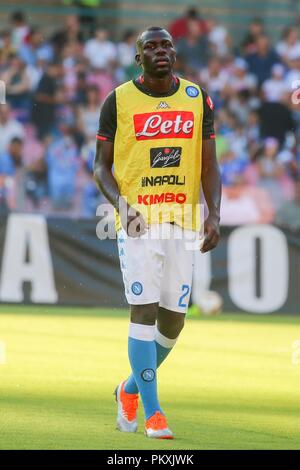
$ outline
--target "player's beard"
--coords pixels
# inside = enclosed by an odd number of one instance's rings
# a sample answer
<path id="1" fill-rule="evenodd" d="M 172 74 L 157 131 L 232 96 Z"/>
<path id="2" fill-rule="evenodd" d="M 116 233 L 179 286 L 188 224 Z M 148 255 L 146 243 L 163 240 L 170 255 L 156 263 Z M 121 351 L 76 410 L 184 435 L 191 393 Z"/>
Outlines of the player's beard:
<path id="1" fill-rule="evenodd" d="M 154 67 L 152 67 L 147 70 L 144 69 L 144 73 L 146 73 L 149 77 L 158 79 L 165 78 L 172 75 L 172 65 L 170 62 L 167 67 L 160 70 Z"/>

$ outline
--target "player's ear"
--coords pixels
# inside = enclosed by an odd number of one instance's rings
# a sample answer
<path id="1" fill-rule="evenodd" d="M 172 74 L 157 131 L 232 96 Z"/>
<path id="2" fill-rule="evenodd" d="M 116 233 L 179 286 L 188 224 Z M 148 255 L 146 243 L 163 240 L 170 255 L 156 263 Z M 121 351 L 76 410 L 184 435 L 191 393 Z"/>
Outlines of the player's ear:
<path id="1" fill-rule="evenodd" d="M 138 52 L 135 56 L 135 60 L 137 64 L 137 65 L 141 65 L 141 57 L 139 53 Z"/>

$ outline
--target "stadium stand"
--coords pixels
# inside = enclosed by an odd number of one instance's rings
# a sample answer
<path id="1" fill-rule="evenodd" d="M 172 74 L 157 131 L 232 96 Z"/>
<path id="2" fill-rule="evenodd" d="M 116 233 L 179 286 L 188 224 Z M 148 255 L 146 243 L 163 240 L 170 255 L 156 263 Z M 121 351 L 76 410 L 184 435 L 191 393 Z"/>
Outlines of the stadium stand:
<path id="1" fill-rule="evenodd" d="M 92 181 L 92 167 L 99 112 L 105 97 L 115 86 L 141 73 L 134 64 L 134 46 L 137 31 L 150 24 L 168 26 L 175 35 L 179 31 L 176 43 L 178 51 L 177 73 L 198 83 L 208 91 L 215 105 L 217 146 L 224 188 L 223 221 L 227 225 L 252 222 L 271 222 L 283 206 L 294 199 L 296 182 L 299 178 L 300 142 L 300 117 L 297 91 L 292 88 L 300 76 L 300 23 L 297 16 L 298 4 L 292 0 L 239 2 L 235 0 L 202 0 L 200 12 L 195 12 L 188 1 L 138 2 L 130 0 L 126 2 L 108 1 L 97 2 L 87 9 L 70 0 L 58 2 L 46 0 L 37 6 L 23 1 L 0 5 L 0 78 L 6 85 L 7 105 L 1 105 L 0 118 L 0 200 L 1 212 L 19 210 L 74 216 L 94 217 L 97 205 L 103 200 Z M 18 10 L 23 14 L 11 16 Z"/>

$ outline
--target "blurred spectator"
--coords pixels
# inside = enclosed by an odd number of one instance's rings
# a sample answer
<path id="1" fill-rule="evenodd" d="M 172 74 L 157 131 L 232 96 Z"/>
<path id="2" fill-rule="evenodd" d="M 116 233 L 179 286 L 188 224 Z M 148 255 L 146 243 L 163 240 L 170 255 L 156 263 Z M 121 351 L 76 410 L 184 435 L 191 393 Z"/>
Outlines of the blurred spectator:
<path id="1" fill-rule="evenodd" d="M 62 82 L 66 89 L 67 99 L 72 101 L 75 99 L 78 79 L 78 74 L 84 69 L 86 69 L 86 64 L 83 64 L 82 50 L 81 43 L 74 41 L 67 43 L 63 48 L 61 52 L 62 63 L 63 67 L 63 73 Z"/>
<path id="2" fill-rule="evenodd" d="M 83 133 L 85 139 L 93 138 L 94 140 L 96 135 L 99 122 L 100 104 L 98 88 L 95 86 L 90 86 L 87 90 L 87 103 L 85 106 L 81 106 L 78 111 L 78 116 L 77 127 L 79 131 Z"/>
<path id="3" fill-rule="evenodd" d="M 75 15 L 69 15 L 65 17 L 64 22 L 63 28 L 54 33 L 51 39 L 51 43 L 52 43 L 55 49 L 56 55 L 59 55 L 65 46 L 71 43 L 83 43 L 84 39 L 83 34 L 80 28 L 79 18 Z"/>
<path id="4" fill-rule="evenodd" d="M 101 201 L 103 202 L 103 196 L 100 195 L 98 189 L 95 184 L 93 176 L 93 165 L 95 153 L 95 141 L 94 137 L 89 139 L 88 143 L 82 148 L 81 154 L 82 160 L 84 164 L 84 168 L 86 177 L 86 182 L 84 186 L 82 198 L 82 214 L 86 217 L 94 217 L 96 213 L 96 210 Z"/>
<path id="5" fill-rule="evenodd" d="M 14 137 L 17 137 L 24 140 L 25 134 L 24 127 L 17 121 L 11 117 L 11 107 L 7 104 L 5 105 L 0 105 L 0 153 L 7 151 L 9 144 Z"/>
<path id="6" fill-rule="evenodd" d="M 86 86 L 96 86 L 98 90 L 99 94 L 99 98 L 102 103 L 105 98 L 115 86 L 115 77 L 108 71 L 102 70 L 97 68 L 91 70 L 88 74 L 86 78 Z"/>
<path id="7" fill-rule="evenodd" d="M 187 22 L 187 32 L 186 36 L 178 40 L 177 45 L 177 54 L 184 62 L 190 69 L 198 70 L 207 65 L 210 54 L 209 47 L 207 36 L 202 34 L 201 28 L 198 20 L 194 18 L 189 18 Z"/>
<path id="8" fill-rule="evenodd" d="M 5 72 L 1 75 L 1 79 L 5 82 L 6 86 L 6 96 L 7 100 L 11 105 L 14 109 L 24 108 L 24 109 L 29 107 L 30 89 L 30 81 L 27 69 L 26 68 L 24 62 L 22 62 L 18 56 L 15 55 L 10 58 L 9 66 Z"/>
<path id="9" fill-rule="evenodd" d="M 247 165 L 244 159 L 240 158 L 237 158 L 235 153 L 231 150 L 227 151 L 229 152 L 223 153 L 221 158 L 220 165 L 221 176 L 222 180 L 222 184 L 225 186 L 229 186 L 233 184 L 242 176 Z"/>
<path id="10" fill-rule="evenodd" d="M 186 12 L 184 16 L 177 19 L 172 22 L 167 29 L 170 33 L 174 39 L 176 41 L 183 38 L 187 37 L 189 30 L 189 24 L 190 20 L 195 20 L 198 24 L 200 34 L 206 34 L 208 30 L 207 25 L 205 21 L 201 16 L 196 7 L 190 7 Z"/>
<path id="11" fill-rule="evenodd" d="M 295 129 L 295 125 L 292 114 L 291 110 L 285 104 L 276 102 L 265 102 L 262 106 L 259 112 L 260 113 L 261 127 L 261 135 L 263 138 L 268 137 L 273 137 L 277 139 L 280 143 L 281 146 L 286 138 L 286 134 L 290 131 L 292 131 Z"/>
<path id="12" fill-rule="evenodd" d="M 286 89 L 288 92 L 292 92 L 295 88 L 299 87 L 300 77 L 300 50 L 295 50 L 294 52 L 290 54 L 290 60 L 289 58 L 290 65 L 290 69 L 287 74 L 285 78 L 285 83 Z"/>
<path id="13" fill-rule="evenodd" d="M 9 212 L 9 207 L 13 205 L 11 201 L 10 202 L 9 191 L 10 182 L 9 180 L 5 175 L 0 173 L 0 216 L 4 216 L 8 214 Z"/>
<path id="14" fill-rule="evenodd" d="M 72 136 L 70 129 L 66 128 L 62 129 L 63 134 L 57 137 L 55 137 L 46 150 L 46 160 L 48 168 L 48 186 L 50 199 L 55 210 L 66 210 L 72 208 L 74 201 L 76 185 L 76 179 L 79 166 L 79 158 L 78 149 Z"/>
<path id="15" fill-rule="evenodd" d="M 232 186 L 223 188 L 221 206 L 221 220 L 223 225 L 237 225 L 263 223 L 266 224 L 272 222 L 274 215 L 274 210 L 271 199 L 267 191 L 248 185 L 247 186 L 241 177 Z"/>
<path id="16" fill-rule="evenodd" d="M 248 144 L 246 136 L 244 130 L 244 126 L 237 119 L 237 123 L 234 130 L 231 135 L 228 136 L 228 139 L 231 151 L 237 156 L 237 158 L 247 166 L 248 162 Z"/>
<path id="17" fill-rule="evenodd" d="M 15 173 L 15 165 L 13 159 L 11 155 L 10 148 L 13 144 L 14 140 L 18 138 L 14 138 L 9 145 L 7 150 L 4 152 L 0 153 L 0 174 L 3 175 L 13 176 Z"/>
<path id="18" fill-rule="evenodd" d="M 246 124 L 245 129 L 245 134 L 247 139 L 248 145 L 255 144 L 256 146 L 259 145 L 260 133 L 260 124 L 259 115 L 257 111 L 255 110 L 250 110 L 249 114 L 248 115 Z"/>
<path id="19" fill-rule="evenodd" d="M 118 54 L 118 59 L 120 66 L 126 68 L 130 66 L 134 63 L 135 59 L 136 49 L 136 41 L 137 35 L 134 30 L 128 30 L 124 33 L 122 41 L 118 44 L 117 48 Z"/>
<path id="20" fill-rule="evenodd" d="M 272 66 L 270 79 L 264 81 L 262 85 L 262 89 L 263 99 L 268 102 L 281 102 L 283 99 L 286 92 L 286 86 L 284 82 L 285 69 L 282 64 L 276 64 Z"/>
<path id="21" fill-rule="evenodd" d="M 10 209 L 15 209 L 16 207 L 21 211 L 24 207 L 24 198 L 25 194 L 24 187 L 23 155 L 23 141 L 15 136 L 9 144 L 6 152 L 0 154 L 0 175 L 5 175 L 4 184 L 6 189 L 5 194 L 8 190 L 10 196 L 7 202 Z"/>
<path id="22" fill-rule="evenodd" d="M 233 64 L 230 79 L 227 84 L 226 89 L 226 93 L 229 93 L 230 96 L 234 95 L 234 94 L 242 91 L 246 91 L 250 94 L 256 90 L 257 80 L 255 76 L 248 71 L 248 65 L 246 61 L 242 58 L 236 58 Z"/>
<path id="23" fill-rule="evenodd" d="M 283 62 L 290 68 L 290 62 L 291 58 L 296 54 L 300 55 L 300 48 L 299 33 L 297 27 L 291 26 L 293 27 L 287 27 L 283 32 L 282 39 L 276 46 L 276 51 Z"/>
<path id="24" fill-rule="evenodd" d="M 118 61 L 120 66 L 117 71 L 117 81 L 120 83 L 137 77 L 140 72 L 140 67 L 136 64 L 135 60 L 136 48 L 136 40 L 137 36 L 136 32 L 132 30 L 129 30 L 124 33 L 123 37 L 122 42 L 118 44 L 117 48 L 118 52 Z"/>
<path id="25" fill-rule="evenodd" d="M 76 83 L 76 87 L 74 99 L 74 102 L 79 105 L 86 104 L 87 100 L 87 90 L 86 73 L 81 71 L 77 73 Z"/>
<path id="26" fill-rule="evenodd" d="M 23 15 L 15 14 L 12 29 L 0 34 L 0 78 L 6 82 L 8 106 L 0 105 L 0 208 L 5 212 L 12 209 L 74 215 L 94 216 L 97 205 L 103 200 L 93 182 L 92 167 L 95 150 L 95 136 L 102 102 L 110 91 L 119 84 L 136 76 L 141 71 L 134 61 L 136 32 L 126 30 L 121 41 L 111 42 L 105 29 L 94 30 L 95 38 L 86 40 L 87 27 L 83 30 L 79 17 L 69 14 L 48 39 L 39 30 L 29 25 Z M 271 222 L 275 210 L 292 198 L 294 181 L 299 174 L 300 156 L 300 107 L 293 93 L 300 77 L 300 61 L 298 33 L 294 26 L 285 30 L 275 52 L 270 40 L 266 37 L 263 22 L 259 19 L 253 19 L 239 55 L 232 47 L 227 28 L 213 18 L 206 21 L 200 18 L 195 8 L 191 8 L 184 16 L 174 21 L 171 26 L 178 52 L 174 73 L 189 79 L 205 88 L 214 101 L 217 154 L 221 169 L 224 191 L 223 216 L 228 223 Z M 77 1 L 66 0 L 68 4 L 79 5 Z M 95 14 L 92 21 L 99 21 Z"/>
<path id="27" fill-rule="evenodd" d="M 84 52 L 85 57 L 88 59 L 92 67 L 99 69 L 105 70 L 113 64 L 114 64 L 117 58 L 117 49 L 114 43 L 108 39 L 108 31 L 104 29 L 97 29 L 95 33 L 95 37 L 87 41 L 85 45 Z"/>
<path id="28" fill-rule="evenodd" d="M 13 47 L 17 50 L 19 49 L 21 45 L 25 42 L 30 30 L 30 28 L 26 20 L 24 13 L 21 11 L 15 11 L 11 16 L 10 21 L 12 29 L 11 33 L 12 43 Z"/>
<path id="29" fill-rule="evenodd" d="M 19 55 L 22 61 L 26 63 L 27 65 L 36 66 L 38 62 L 38 60 L 42 60 L 46 62 L 50 62 L 53 58 L 53 51 L 52 47 L 49 43 L 44 41 L 43 32 L 38 28 L 32 28 L 25 43 L 21 45 L 19 51 Z"/>
<path id="30" fill-rule="evenodd" d="M 265 33 L 264 22 L 262 18 L 256 17 L 251 22 L 246 33 L 245 37 L 242 42 L 242 52 L 245 54 L 252 54 L 256 52 L 257 51 L 257 47 L 256 42 L 257 37 Z"/>
<path id="31" fill-rule="evenodd" d="M 298 179 L 295 185 L 295 193 L 293 199 L 284 203 L 279 209 L 276 214 L 275 221 L 278 225 L 284 228 L 288 228 L 292 230 L 299 231 L 300 229 L 300 180 Z"/>
<path id="32" fill-rule="evenodd" d="M 81 8 L 80 13 L 80 17 L 79 15 L 81 26 L 84 28 L 88 28 L 89 32 L 93 31 L 96 25 L 97 13 L 93 10 L 101 5 L 101 0 L 63 0 L 63 3 L 68 5 L 72 5 L 72 4 Z"/>
<path id="33" fill-rule="evenodd" d="M 257 78 L 259 87 L 266 79 L 270 78 L 272 66 L 281 61 L 278 55 L 272 48 L 268 36 L 261 34 L 256 38 L 255 45 L 256 50 L 252 53 L 246 55 L 246 59 L 248 63 L 250 72 L 254 74 Z"/>
<path id="34" fill-rule="evenodd" d="M 225 154 L 230 151 L 229 141 L 226 136 L 221 133 L 220 130 L 220 120 L 218 116 L 215 120 L 215 126 L 214 124 L 216 135 L 216 150 L 217 158 L 219 162 L 222 160 L 224 154 Z"/>
<path id="35" fill-rule="evenodd" d="M 11 56 L 15 54 L 16 50 L 13 45 L 11 40 L 11 36 L 10 32 L 5 30 L 0 33 L 0 71 L 6 68 L 7 66 L 7 62 Z"/>
<path id="36" fill-rule="evenodd" d="M 226 28 L 222 25 L 214 18 L 209 18 L 207 22 L 208 39 L 212 47 L 212 53 L 218 57 L 222 57 L 227 56 L 230 52 L 232 42 L 228 32 Z"/>
<path id="37" fill-rule="evenodd" d="M 6 154 L 13 164 L 14 172 L 20 167 L 23 165 L 23 140 L 17 137 L 14 137 L 9 144 Z"/>
<path id="38" fill-rule="evenodd" d="M 236 117 L 237 121 L 240 125 L 245 126 L 249 115 L 252 109 L 249 90 L 240 90 L 242 91 L 235 92 L 231 98 L 228 104 L 228 108 L 231 113 Z M 241 131 L 245 136 L 245 129 L 246 128 L 242 127 Z"/>
<path id="39" fill-rule="evenodd" d="M 258 179 L 258 185 L 267 191 L 271 196 L 273 202 L 276 209 L 280 207 L 285 199 L 287 199 L 290 195 L 290 183 L 282 165 L 278 157 L 279 153 L 279 141 L 274 138 L 270 137 L 265 140 L 263 151 L 259 156 L 257 161 Z"/>
<path id="40" fill-rule="evenodd" d="M 207 91 L 213 100 L 216 108 L 218 108 L 221 103 L 221 99 L 222 93 L 224 89 L 229 81 L 229 75 L 227 71 L 223 68 L 219 58 L 213 57 L 208 61 L 208 66 L 204 68 L 200 71 L 199 76 L 200 83 Z"/>
<path id="41" fill-rule="evenodd" d="M 14 189 L 15 207 L 13 208 L 18 208 L 18 210 L 24 210 L 25 206 L 25 171 L 24 167 L 23 154 L 24 147 L 23 140 L 17 138 L 13 138 L 9 146 L 8 152 L 13 162 L 15 170 L 14 181 Z"/>
<path id="42" fill-rule="evenodd" d="M 35 125 L 37 129 L 40 140 L 53 131 L 55 126 L 55 113 L 57 105 L 57 98 L 56 94 L 58 85 L 57 81 L 60 77 L 63 69 L 59 63 L 54 62 L 49 64 L 39 83 L 33 100 L 32 121 Z"/>
<path id="43" fill-rule="evenodd" d="M 28 196 L 28 208 L 35 210 L 39 208 L 41 201 L 47 196 L 47 168 L 45 160 L 45 145 L 40 142 L 36 137 L 33 127 L 28 126 L 27 129 L 26 138 L 23 151 L 23 160 L 26 171 L 25 183 L 27 198 Z"/>

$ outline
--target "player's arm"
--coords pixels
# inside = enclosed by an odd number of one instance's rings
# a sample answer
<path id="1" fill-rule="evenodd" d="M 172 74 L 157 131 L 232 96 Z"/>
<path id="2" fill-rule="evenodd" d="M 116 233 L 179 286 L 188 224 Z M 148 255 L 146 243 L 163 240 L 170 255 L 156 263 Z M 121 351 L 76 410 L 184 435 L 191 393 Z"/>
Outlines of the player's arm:
<path id="1" fill-rule="evenodd" d="M 116 108 L 115 93 L 113 92 L 106 100 L 102 108 L 99 125 L 99 129 L 97 137 L 96 153 L 94 163 L 94 178 L 99 189 L 118 212 L 120 216 L 122 225 L 130 236 L 140 236 L 145 230 L 146 225 L 141 215 L 130 206 L 120 195 L 119 189 L 112 170 L 114 159 L 114 140 L 117 126 L 116 119 Z M 137 228 L 136 234 L 133 228 Z M 131 223 L 135 220 L 134 224 Z"/>
<path id="2" fill-rule="evenodd" d="M 204 233 L 205 239 L 201 249 L 201 252 L 205 253 L 215 248 L 219 242 L 220 234 L 220 230 L 219 226 L 220 218 L 221 188 L 221 178 L 216 153 L 216 148 L 214 136 L 213 121 L 213 105 L 211 99 L 203 92 L 204 104 L 203 138 L 202 155 L 202 174 L 201 179 L 202 187 L 209 213 L 204 223 Z"/>
<path id="3" fill-rule="evenodd" d="M 137 237 L 145 233 L 146 227 L 145 221 L 140 213 L 132 208 L 120 195 L 118 186 L 112 172 L 114 149 L 114 142 L 97 140 L 96 154 L 94 164 L 94 178 L 97 185 L 104 195 L 117 211 L 119 213 L 122 225 L 128 234 L 132 237 Z"/>
<path id="4" fill-rule="evenodd" d="M 113 162 L 114 148 L 114 143 L 110 141 L 103 141 L 97 140 L 95 161 L 94 162 L 94 178 L 99 189 L 113 206 L 117 210 L 119 210 L 119 199 L 120 195 L 117 183 L 112 173 Z"/>

